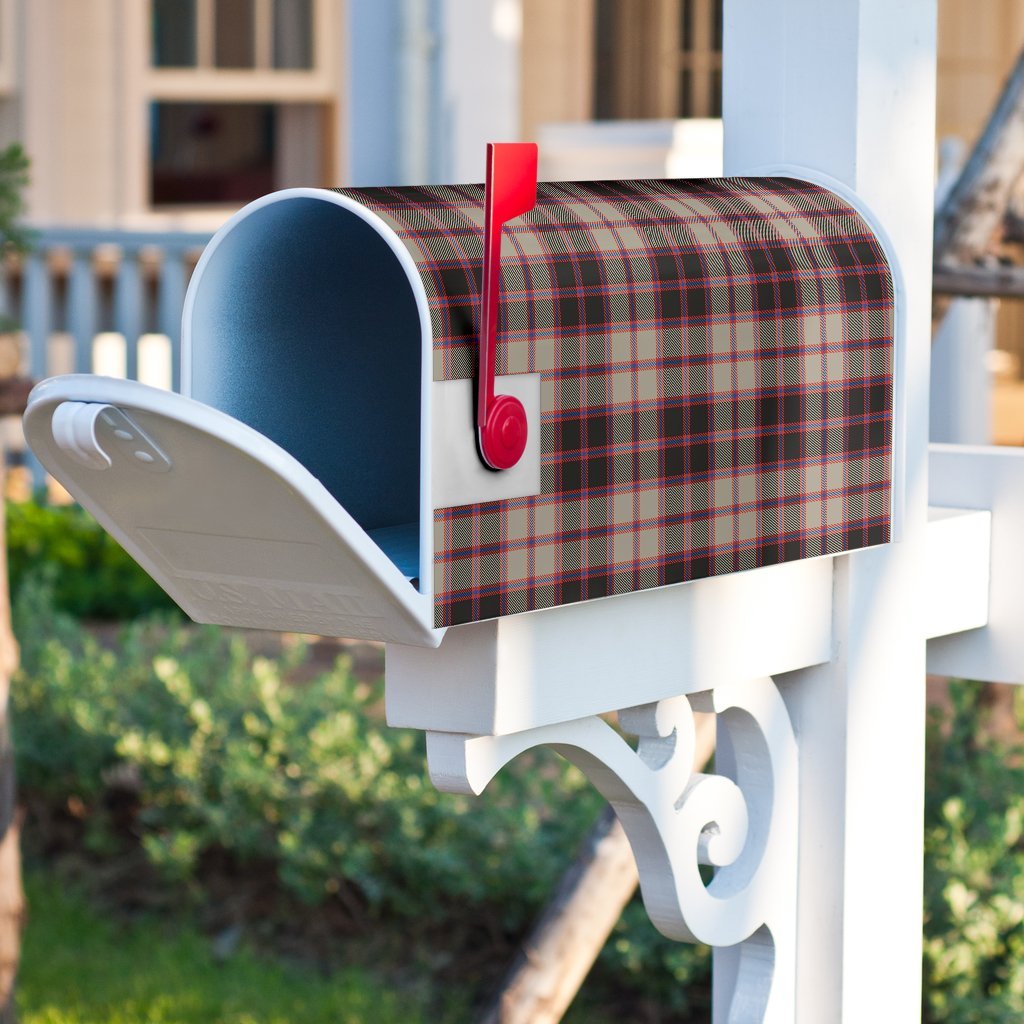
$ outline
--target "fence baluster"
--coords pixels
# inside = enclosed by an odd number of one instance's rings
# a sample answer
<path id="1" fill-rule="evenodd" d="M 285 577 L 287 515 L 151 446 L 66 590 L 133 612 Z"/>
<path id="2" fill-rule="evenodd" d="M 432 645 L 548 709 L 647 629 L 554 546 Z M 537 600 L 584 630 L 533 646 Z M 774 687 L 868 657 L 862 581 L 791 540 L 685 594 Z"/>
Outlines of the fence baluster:
<path id="1" fill-rule="evenodd" d="M 168 246 L 163 253 L 160 269 L 158 296 L 158 330 L 167 336 L 170 342 L 172 373 L 172 390 L 180 392 L 182 388 L 181 363 L 181 318 L 186 288 L 185 251 Z"/>
<path id="2" fill-rule="evenodd" d="M 135 381 L 138 377 L 138 344 L 141 333 L 142 317 L 142 301 L 139 253 L 136 248 L 123 248 L 115 282 L 114 305 L 114 329 L 124 337 L 126 351 L 126 377 Z"/>
<path id="3" fill-rule="evenodd" d="M 0 310 L 19 319 L 28 340 L 28 374 L 39 381 L 51 372 L 49 349 L 51 337 L 57 325 L 69 332 L 73 340 L 75 372 L 92 372 L 97 333 L 112 329 L 124 337 L 127 378 L 138 379 L 138 344 L 143 331 L 155 328 L 170 339 L 172 387 L 181 390 L 181 316 L 188 277 L 188 254 L 209 242 L 208 233 L 155 232 L 130 232 L 72 228 L 43 228 L 36 232 L 33 251 L 23 258 L 19 288 L 12 278 L 12 267 L 0 265 Z M 155 299 L 145 294 L 140 255 L 142 248 L 156 248 L 162 255 Z M 73 253 L 66 293 L 53 281 L 48 258 L 54 249 L 68 249 Z M 97 252 L 111 246 L 119 247 L 121 254 L 109 300 L 102 271 L 96 262 Z M 46 486 L 46 474 L 33 455 L 26 450 L 26 463 L 31 469 L 35 487 Z"/>
<path id="4" fill-rule="evenodd" d="M 22 316 L 24 328 L 28 335 L 30 343 L 30 359 L 29 374 L 38 381 L 47 375 L 48 363 L 48 346 L 51 323 L 50 319 L 52 311 L 49 295 L 51 288 L 45 254 L 37 251 L 26 257 L 24 265 Z M 38 489 L 46 486 L 46 472 L 30 450 L 26 450 L 26 462 L 31 472 L 34 488 Z"/>
<path id="5" fill-rule="evenodd" d="M 10 280 L 11 274 L 10 267 L 0 262 L 0 315 L 8 316 L 14 318 L 16 314 L 12 306 L 12 300 Z"/>
<path id="6" fill-rule="evenodd" d="M 46 376 L 48 367 L 48 343 L 51 326 L 51 308 L 49 292 L 51 287 L 44 253 L 34 253 L 26 257 L 24 271 L 24 289 L 23 312 L 24 327 L 30 338 L 30 374 L 38 380 Z"/>
<path id="7" fill-rule="evenodd" d="M 91 372 L 97 313 L 96 281 L 92 264 L 91 251 L 73 250 L 68 292 L 68 328 L 74 340 L 74 372 L 83 373 Z"/>

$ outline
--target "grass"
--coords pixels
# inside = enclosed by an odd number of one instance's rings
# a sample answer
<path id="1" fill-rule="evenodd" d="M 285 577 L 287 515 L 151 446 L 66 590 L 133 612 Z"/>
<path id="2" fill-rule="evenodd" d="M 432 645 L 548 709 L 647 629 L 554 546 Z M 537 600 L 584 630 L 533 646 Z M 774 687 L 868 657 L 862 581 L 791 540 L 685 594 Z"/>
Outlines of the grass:
<path id="1" fill-rule="evenodd" d="M 17 998 L 21 1024 L 370 1024 L 413 1024 L 466 1018 L 428 1013 L 417 994 L 389 991 L 385 982 L 360 969 L 348 968 L 329 977 L 298 967 L 268 962 L 243 949 L 221 962 L 214 957 L 210 941 L 185 921 L 150 918 L 123 925 L 100 917 L 79 892 L 59 891 L 52 882 L 36 873 L 25 878 L 30 918 L 24 937 Z"/>

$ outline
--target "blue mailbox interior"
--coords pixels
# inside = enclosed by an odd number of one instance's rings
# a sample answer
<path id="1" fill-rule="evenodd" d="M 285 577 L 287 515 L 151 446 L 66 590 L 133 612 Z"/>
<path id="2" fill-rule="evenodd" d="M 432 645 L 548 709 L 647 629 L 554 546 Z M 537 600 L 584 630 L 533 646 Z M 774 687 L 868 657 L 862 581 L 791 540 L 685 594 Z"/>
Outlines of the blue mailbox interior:
<path id="1" fill-rule="evenodd" d="M 194 280 L 190 326 L 191 396 L 240 420 L 280 445 L 315 476 L 409 578 L 419 576 L 418 527 L 420 512 L 420 427 L 422 328 L 411 284 L 395 253 L 372 224 L 328 199 L 287 195 L 251 210 L 223 234 Z"/>

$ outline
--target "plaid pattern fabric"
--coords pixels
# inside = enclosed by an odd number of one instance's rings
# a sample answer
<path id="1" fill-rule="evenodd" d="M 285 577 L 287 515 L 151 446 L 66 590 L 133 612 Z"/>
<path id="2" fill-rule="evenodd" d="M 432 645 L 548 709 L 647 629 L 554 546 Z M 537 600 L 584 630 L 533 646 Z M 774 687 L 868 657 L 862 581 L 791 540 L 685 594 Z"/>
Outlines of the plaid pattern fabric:
<path id="1" fill-rule="evenodd" d="M 435 510 L 435 624 L 445 626 L 879 544 L 889 539 L 894 310 L 891 274 L 873 233 L 849 204 L 821 187 L 789 178 L 540 184 L 536 208 L 505 228 L 497 373 L 539 372 L 542 376 L 542 494 L 533 497 Z M 417 263 L 431 308 L 435 380 L 475 376 L 482 257 L 483 189 L 479 186 L 344 190 L 392 226 Z"/>

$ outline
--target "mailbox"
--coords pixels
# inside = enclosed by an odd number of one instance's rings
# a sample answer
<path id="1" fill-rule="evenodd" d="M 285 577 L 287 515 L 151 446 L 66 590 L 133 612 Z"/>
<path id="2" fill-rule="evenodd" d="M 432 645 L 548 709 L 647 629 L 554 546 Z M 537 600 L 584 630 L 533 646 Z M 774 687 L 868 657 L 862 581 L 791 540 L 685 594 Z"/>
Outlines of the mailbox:
<path id="1" fill-rule="evenodd" d="M 539 184 L 534 207 L 492 227 L 500 251 L 493 353 L 480 360 L 486 189 L 475 185 L 330 190 L 293 189 L 266 196 L 240 211 L 212 239 L 191 280 L 183 316 L 183 396 L 122 381 L 79 375 L 50 379 L 34 390 L 25 421 L 28 440 L 40 459 L 191 615 L 200 621 L 437 645 L 446 627 L 881 544 L 890 540 L 895 287 L 883 247 L 854 203 L 815 183 L 776 177 Z M 482 392 L 522 408 L 523 426 L 501 427 L 516 456 L 498 470 L 482 456 L 478 420 Z"/>

